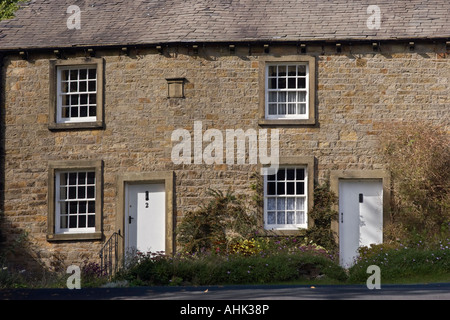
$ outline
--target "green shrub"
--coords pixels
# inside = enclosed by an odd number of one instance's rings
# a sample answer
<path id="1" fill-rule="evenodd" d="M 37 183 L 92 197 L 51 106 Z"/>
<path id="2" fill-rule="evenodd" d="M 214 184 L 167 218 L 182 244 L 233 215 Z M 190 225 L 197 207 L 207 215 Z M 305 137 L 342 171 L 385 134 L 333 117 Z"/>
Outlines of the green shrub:
<path id="1" fill-rule="evenodd" d="M 191 255 L 179 255 L 175 257 L 162 257 L 155 259 L 150 257 L 143 259 L 136 265 L 120 275 L 121 278 L 125 278 L 134 285 L 213 285 L 236 284 L 267 284 L 318 278 L 323 277 L 337 281 L 345 281 L 347 275 L 342 268 L 326 257 L 312 253 L 290 253 L 286 251 L 267 255 L 261 253 L 248 256 L 239 254 L 229 255 L 218 255 L 207 253 L 195 253 Z"/>
<path id="2" fill-rule="evenodd" d="M 356 264 L 349 269 L 349 282 L 356 283 L 362 283 L 366 281 L 368 276 L 366 272 L 368 266 L 373 265 L 380 267 L 381 273 L 381 281 L 385 283 L 399 283 L 413 279 L 431 279 L 436 276 L 439 279 L 445 278 L 450 281 L 450 239 L 448 239 L 431 248 L 428 245 L 424 245 L 420 242 L 412 246 L 406 246 L 399 244 L 377 245 L 370 248 L 365 247 L 360 249 L 360 256 Z"/>

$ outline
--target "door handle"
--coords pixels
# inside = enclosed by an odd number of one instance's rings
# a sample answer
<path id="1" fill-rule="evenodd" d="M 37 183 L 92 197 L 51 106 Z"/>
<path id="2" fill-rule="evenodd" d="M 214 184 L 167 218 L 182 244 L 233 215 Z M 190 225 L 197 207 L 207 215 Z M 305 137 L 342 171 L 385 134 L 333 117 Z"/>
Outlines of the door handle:
<path id="1" fill-rule="evenodd" d="M 343 212 L 341 212 L 341 223 L 343 223 Z"/>
<path id="2" fill-rule="evenodd" d="M 130 216 L 129 215 L 128 220 L 129 224 L 131 224 L 131 223 L 134 218 Z"/>

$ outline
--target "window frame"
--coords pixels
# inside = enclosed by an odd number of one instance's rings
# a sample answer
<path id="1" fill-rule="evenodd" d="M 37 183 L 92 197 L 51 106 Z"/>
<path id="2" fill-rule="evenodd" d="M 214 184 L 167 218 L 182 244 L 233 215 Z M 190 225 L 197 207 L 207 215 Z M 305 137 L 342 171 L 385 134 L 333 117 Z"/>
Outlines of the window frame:
<path id="1" fill-rule="evenodd" d="M 100 129 L 104 128 L 104 59 L 100 58 L 76 58 L 78 59 L 60 60 L 50 60 L 50 95 L 49 99 L 50 103 L 49 110 L 49 130 L 56 130 L 79 129 Z M 61 83 L 61 73 L 63 70 L 78 69 L 82 68 L 96 68 L 96 116 L 83 118 L 79 117 L 72 119 L 68 121 L 61 117 L 62 112 Z"/>
<path id="2" fill-rule="evenodd" d="M 259 111 L 260 115 L 259 122 L 259 126 L 312 126 L 316 125 L 316 70 L 316 59 L 314 56 L 302 55 L 292 55 L 288 56 L 276 57 L 261 56 L 259 62 Z M 271 65 L 298 65 L 300 64 L 306 64 L 308 70 L 306 83 L 307 99 L 307 112 L 304 116 L 288 117 L 270 116 L 268 113 L 268 100 L 269 96 L 268 81 L 268 67 Z"/>
<path id="3" fill-rule="evenodd" d="M 48 192 L 49 192 L 48 201 L 48 222 L 47 241 L 70 240 L 100 240 L 102 237 L 102 230 L 103 176 L 103 162 L 101 161 L 53 161 L 49 163 Z M 60 193 L 59 189 L 60 187 L 59 178 L 62 173 L 67 173 L 69 172 L 95 172 L 95 227 L 81 229 L 79 228 L 73 230 L 61 229 L 59 224 L 60 212 L 58 206 Z"/>
<path id="4" fill-rule="evenodd" d="M 307 229 L 308 229 L 314 225 L 314 221 L 309 215 L 314 205 L 314 182 L 316 178 L 316 160 L 314 156 L 282 156 L 279 160 L 279 168 L 305 168 L 305 177 L 307 177 L 305 184 L 306 201 L 305 202 L 305 212 L 306 228 L 301 229 L 296 227 L 292 228 L 266 228 L 267 206 L 266 195 L 267 191 L 267 177 L 263 176 L 262 181 L 263 191 L 262 189 L 263 205 L 262 213 L 259 222 L 261 233 L 269 236 L 273 235 L 288 236 L 295 236 L 300 235 Z"/>
<path id="5" fill-rule="evenodd" d="M 293 62 L 289 63 L 281 62 L 272 62 L 270 63 L 266 63 L 265 75 L 265 115 L 266 119 L 271 120 L 286 120 L 290 119 L 297 120 L 307 120 L 309 117 L 309 96 L 310 92 L 309 87 L 309 63 L 305 62 Z M 287 68 L 291 66 L 306 66 L 305 85 L 305 89 L 298 88 L 296 83 L 296 88 L 292 89 L 286 88 L 281 89 L 279 88 L 269 88 L 269 82 L 270 78 L 269 69 L 274 66 L 278 67 L 277 68 L 277 75 L 273 78 L 277 80 L 277 84 L 280 78 L 278 69 L 281 65 Z M 269 113 L 270 103 L 269 98 L 271 92 L 280 93 L 286 92 L 288 96 L 290 92 L 294 92 L 298 94 L 300 92 L 306 92 L 306 97 L 304 102 L 305 106 L 305 113 L 301 113 L 289 114 L 289 103 L 288 99 L 284 102 L 286 110 L 286 114 L 282 114 L 272 115 Z M 289 76 L 287 71 L 285 76 L 287 85 L 289 81 Z M 295 76 L 291 77 L 297 80 L 304 77 Z M 279 98 L 277 99 L 276 104 L 280 104 Z M 300 102 L 296 101 L 297 108 Z"/>
<path id="6" fill-rule="evenodd" d="M 283 195 L 268 195 L 268 185 L 269 181 L 267 175 L 264 176 L 264 227 L 265 230 L 275 230 L 279 231 L 286 230 L 290 230 L 307 229 L 308 225 L 308 203 L 309 193 L 307 188 L 309 179 L 308 175 L 308 171 L 306 165 L 283 165 L 277 170 L 284 169 L 293 169 L 297 170 L 300 169 L 304 171 L 304 176 L 303 180 L 296 180 L 298 179 L 291 180 L 295 183 L 300 182 L 300 181 L 304 183 L 304 195 L 293 194 L 295 195 L 288 195 L 287 193 Z M 270 198 L 278 199 L 281 198 L 287 199 L 288 198 L 293 198 L 295 199 L 300 198 L 304 199 L 303 210 L 292 210 L 295 211 L 303 211 L 304 217 L 304 223 L 300 224 L 277 224 L 279 223 L 272 224 L 268 224 L 268 213 L 269 215 L 268 200 Z M 276 184 L 280 181 L 276 178 L 274 179 Z M 288 210 L 286 206 L 284 210 L 285 214 Z M 288 181 L 286 177 L 283 181 L 284 182 Z M 277 212 L 280 210 L 272 210 L 271 211 Z"/>

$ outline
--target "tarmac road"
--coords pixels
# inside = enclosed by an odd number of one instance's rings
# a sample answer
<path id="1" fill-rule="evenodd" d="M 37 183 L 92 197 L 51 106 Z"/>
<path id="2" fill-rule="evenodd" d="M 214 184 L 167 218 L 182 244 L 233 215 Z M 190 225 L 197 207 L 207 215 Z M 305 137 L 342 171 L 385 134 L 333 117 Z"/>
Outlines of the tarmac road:
<path id="1" fill-rule="evenodd" d="M 160 300 L 182 301 L 211 300 L 249 301 L 261 300 L 266 301 L 285 300 L 450 300 L 450 283 L 441 283 L 439 284 L 409 285 L 382 285 L 380 289 L 369 290 L 365 285 L 351 285 L 307 286 L 281 285 L 273 286 L 269 285 L 243 286 L 216 286 L 194 287 L 141 287 L 119 288 L 84 288 L 78 290 L 60 289 L 8 289 L 0 290 L 0 300 Z"/>

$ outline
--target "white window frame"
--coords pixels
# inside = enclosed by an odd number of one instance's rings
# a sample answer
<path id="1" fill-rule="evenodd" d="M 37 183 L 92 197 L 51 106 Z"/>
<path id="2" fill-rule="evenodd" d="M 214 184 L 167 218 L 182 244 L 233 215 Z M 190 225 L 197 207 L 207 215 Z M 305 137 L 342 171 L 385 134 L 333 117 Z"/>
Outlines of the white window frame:
<path id="1" fill-rule="evenodd" d="M 57 66 L 57 96 L 56 117 L 57 123 L 72 123 L 95 122 L 97 121 L 98 114 L 97 110 L 99 89 L 99 79 L 97 66 L 91 64 L 89 65 L 83 65 L 61 66 Z M 82 94 L 88 95 L 88 100 L 90 94 L 95 94 L 96 96 L 95 104 L 88 102 L 86 106 L 88 116 L 84 117 L 79 116 L 77 117 L 71 117 L 69 108 L 69 117 L 62 117 L 63 100 L 63 96 L 68 95 L 79 95 L 79 100 Z M 78 78 L 75 80 L 70 79 L 69 86 L 71 81 L 77 83 L 78 91 L 71 93 L 67 93 L 63 92 L 62 87 L 62 71 L 69 71 L 73 70 L 78 70 Z M 79 78 L 79 72 L 83 69 L 89 70 L 94 68 L 96 71 L 96 75 L 95 79 L 89 79 L 89 75 L 87 75 L 87 83 L 90 80 L 95 80 L 95 91 L 89 91 L 89 84 L 86 85 L 86 91 L 79 91 L 79 83 L 81 82 Z M 92 106 L 96 111 L 96 116 L 89 116 L 89 110 Z M 79 112 L 80 112 L 81 105 L 80 100 L 77 106 Z"/>
<path id="2" fill-rule="evenodd" d="M 92 184 L 88 184 L 87 175 L 89 173 L 96 173 L 95 170 L 64 170 L 55 172 L 55 234 L 68 234 L 91 233 L 96 231 L 95 223 L 96 225 L 96 201 L 100 201 L 100 199 L 96 199 L 97 193 L 96 191 L 98 178 L 95 174 L 94 183 Z M 76 188 L 76 197 L 73 199 L 68 199 L 68 189 L 64 200 L 61 196 L 61 176 L 64 174 L 70 174 L 77 173 L 77 180 L 75 185 L 69 185 Z M 67 227 L 61 227 L 61 204 L 69 201 L 69 208 L 70 206 L 70 202 L 77 202 L 77 213 L 72 215 L 68 213 L 64 214 L 68 216 Z M 82 227 L 70 228 L 70 216 L 77 216 L 77 226 L 78 224 L 78 218 L 80 214 L 79 210 L 80 202 L 86 202 L 86 213 L 81 214 L 86 216 L 86 226 Z M 86 183 L 79 185 L 78 174 L 81 173 L 86 173 Z M 82 186 L 86 187 L 84 198 L 78 198 L 78 187 Z M 94 198 L 88 198 L 87 187 L 91 187 L 94 186 Z M 88 217 L 89 215 L 93 217 L 94 221 L 94 227 L 88 227 Z M 94 212 L 88 212 L 89 207 L 88 202 L 94 201 Z"/>
<path id="3" fill-rule="evenodd" d="M 279 170 L 288 169 L 302 169 L 304 172 L 304 180 L 297 180 L 295 176 L 295 180 L 288 180 L 294 182 L 295 187 L 294 192 L 295 194 L 296 186 L 296 182 L 304 182 L 304 195 L 296 195 L 298 194 L 290 195 L 277 195 L 275 191 L 275 195 L 268 195 L 268 175 L 264 176 L 264 230 L 291 230 L 306 229 L 308 226 L 308 196 L 309 198 L 308 170 L 307 166 L 293 166 L 287 165 L 279 168 Z M 283 198 L 287 199 L 288 198 L 303 198 L 303 209 L 301 210 L 294 209 L 294 217 L 296 211 L 302 211 L 304 215 L 304 220 L 302 223 L 288 224 L 287 223 L 281 224 L 276 223 L 274 224 L 269 224 L 268 216 L 269 212 L 273 212 L 277 213 L 279 210 L 269 210 L 268 204 L 269 198 L 279 199 Z M 287 208 L 287 201 L 286 199 L 285 207 L 284 212 L 290 211 Z M 275 186 L 278 181 L 276 177 L 275 182 Z M 284 181 L 288 181 L 286 175 Z M 277 223 L 276 213 L 275 215 L 275 220 Z M 286 222 L 287 217 L 286 215 L 285 220 Z M 278 202 L 275 200 L 275 204 Z"/>
<path id="4" fill-rule="evenodd" d="M 289 119 L 296 120 L 305 120 L 309 119 L 310 97 L 309 99 L 310 91 L 310 78 L 309 74 L 310 70 L 309 63 L 305 61 L 301 62 L 283 62 L 267 62 L 265 68 L 265 118 L 269 120 L 285 120 Z M 300 108 L 300 104 L 305 104 L 305 113 L 288 114 L 289 104 L 288 99 L 283 103 L 286 107 L 286 114 L 278 114 L 274 115 L 269 113 L 269 98 L 271 92 L 287 92 L 287 96 L 291 92 L 297 92 L 297 98 L 295 102 L 296 108 Z M 269 77 L 269 68 L 274 66 L 282 66 L 286 67 L 291 66 L 305 66 L 306 72 L 305 76 L 289 76 L 287 71 L 284 77 L 286 80 L 286 87 L 288 87 L 288 78 L 296 79 L 296 88 L 270 89 L 269 86 L 269 79 L 275 79 L 278 87 L 278 79 L 282 78 L 278 74 L 274 77 Z M 305 88 L 298 88 L 298 78 L 305 78 Z M 305 101 L 298 101 L 298 92 L 306 92 Z M 277 97 L 277 114 L 278 112 L 278 105 L 280 102 Z"/>

